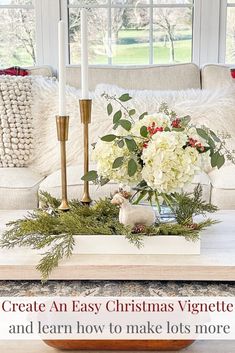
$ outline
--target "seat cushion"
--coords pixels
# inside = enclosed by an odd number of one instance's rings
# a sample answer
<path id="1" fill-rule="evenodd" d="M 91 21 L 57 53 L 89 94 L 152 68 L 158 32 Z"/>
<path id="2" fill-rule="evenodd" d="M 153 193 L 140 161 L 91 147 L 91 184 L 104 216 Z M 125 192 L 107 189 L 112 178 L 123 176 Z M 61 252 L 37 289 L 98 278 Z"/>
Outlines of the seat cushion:
<path id="1" fill-rule="evenodd" d="M 231 69 L 229 66 L 218 64 L 207 64 L 202 68 L 201 73 L 202 89 L 209 89 L 213 90 L 228 86 L 229 85 L 235 85 L 235 82 L 231 74 Z"/>
<path id="2" fill-rule="evenodd" d="M 89 86 L 91 90 L 94 90 L 97 84 L 104 83 L 118 85 L 126 89 L 137 89 L 160 90 L 182 90 L 195 88 L 197 89 L 201 88 L 200 79 L 200 70 L 198 66 L 192 63 L 188 63 L 184 64 L 163 65 L 141 66 L 102 66 L 89 66 Z M 80 88 L 81 86 L 80 66 L 67 66 L 66 71 L 67 83 L 72 86 Z"/>
<path id="3" fill-rule="evenodd" d="M 81 199 L 83 191 L 83 182 L 81 178 L 83 174 L 83 165 L 77 165 L 75 166 L 71 166 L 67 168 L 68 190 L 68 199 Z M 56 171 L 49 176 L 44 179 L 40 185 L 39 191 L 45 191 L 49 193 L 55 197 L 60 198 L 61 194 L 61 188 L 60 171 Z M 118 190 L 118 185 L 110 182 L 104 186 L 98 186 L 90 183 L 90 195 L 93 200 L 96 200 L 103 197 L 110 196 L 110 194 Z M 187 187 L 187 191 L 191 192 L 198 183 L 202 184 L 203 190 L 203 196 L 205 200 L 209 201 L 210 197 L 210 180 L 206 174 L 204 173 L 195 176 L 193 183 Z M 95 165 L 91 165 L 89 170 L 95 169 Z"/>
<path id="4" fill-rule="evenodd" d="M 71 199 L 81 199 L 83 192 L 83 181 L 80 179 L 83 175 L 83 165 L 74 165 L 67 168 L 68 193 L 68 197 L 71 201 Z M 43 180 L 39 187 L 39 191 L 45 191 L 49 193 L 56 198 L 60 198 L 61 194 L 61 180 L 60 169 L 47 177 Z M 102 187 L 90 183 L 90 195 L 93 200 L 96 200 L 103 197 L 108 196 L 116 190 L 118 189 L 117 184 L 111 183 L 106 184 Z M 95 169 L 91 164 L 90 170 Z"/>
<path id="5" fill-rule="evenodd" d="M 209 173 L 209 175 L 212 185 L 211 202 L 217 206 L 222 209 L 235 209 L 235 166 L 233 165 L 223 166 L 220 170 L 216 169 Z"/>
<path id="6" fill-rule="evenodd" d="M 38 207 L 38 198 L 37 194 L 39 185 L 43 178 L 42 176 L 34 172 L 28 168 L 0 168 L 0 201 L 1 199 L 0 209 L 32 209 Z"/>

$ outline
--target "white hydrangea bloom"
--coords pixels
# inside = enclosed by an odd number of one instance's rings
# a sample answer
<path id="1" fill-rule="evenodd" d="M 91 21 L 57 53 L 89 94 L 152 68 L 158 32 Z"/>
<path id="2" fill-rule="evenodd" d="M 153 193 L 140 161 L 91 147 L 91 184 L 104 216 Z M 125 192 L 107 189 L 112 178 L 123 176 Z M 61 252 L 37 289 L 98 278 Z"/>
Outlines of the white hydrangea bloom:
<path id="1" fill-rule="evenodd" d="M 133 177 L 129 177 L 127 165 L 130 158 L 130 153 L 126 146 L 120 149 L 115 142 L 106 142 L 99 140 L 96 145 L 92 155 L 92 159 L 97 162 L 97 171 L 98 175 L 109 179 L 114 182 L 121 183 L 125 185 L 133 185 L 137 183 L 141 180 L 141 176 L 140 172 L 142 167 L 138 165 L 138 169 Z M 124 156 L 124 161 L 123 165 L 119 168 L 115 169 L 111 168 L 115 159 Z"/>
<path id="2" fill-rule="evenodd" d="M 196 149 L 191 147 L 182 148 L 185 146 L 187 139 L 187 134 L 178 132 L 161 132 L 155 134 L 145 150 L 144 148 L 142 157 L 144 164 L 142 175 L 143 178 L 151 188 L 156 189 L 158 192 L 167 193 L 167 194 L 180 191 L 185 185 L 192 181 L 194 175 L 201 170 L 201 159 L 200 155 Z"/>

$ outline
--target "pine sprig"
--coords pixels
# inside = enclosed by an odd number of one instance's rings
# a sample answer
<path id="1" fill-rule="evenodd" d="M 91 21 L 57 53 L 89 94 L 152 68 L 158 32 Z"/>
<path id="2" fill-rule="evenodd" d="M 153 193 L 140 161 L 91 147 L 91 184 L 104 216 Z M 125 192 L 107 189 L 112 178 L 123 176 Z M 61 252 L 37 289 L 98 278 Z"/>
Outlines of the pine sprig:
<path id="1" fill-rule="evenodd" d="M 60 260 L 65 259 L 71 257 L 75 243 L 74 237 L 71 233 L 70 235 L 66 235 L 62 237 L 58 243 L 54 244 L 52 248 L 47 252 L 43 254 L 43 256 L 40 261 L 36 268 L 38 270 L 41 272 L 43 282 L 44 281 L 46 281 L 53 270 L 54 268 L 58 267 L 59 263 Z"/>
<path id="2" fill-rule="evenodd" d="M 215 213 L 218 209 L 217 207 L 203 200 L 202 189 L 201 185 L 199 183 L 191 194 L 186 192 L 174 194 L 174 202 L 171 207 L 176 217 L 177 223 L 182 224 L 188 224 L 192 223 L 193 216 L 200 215 L 204 215 L 207 213 Z"/>

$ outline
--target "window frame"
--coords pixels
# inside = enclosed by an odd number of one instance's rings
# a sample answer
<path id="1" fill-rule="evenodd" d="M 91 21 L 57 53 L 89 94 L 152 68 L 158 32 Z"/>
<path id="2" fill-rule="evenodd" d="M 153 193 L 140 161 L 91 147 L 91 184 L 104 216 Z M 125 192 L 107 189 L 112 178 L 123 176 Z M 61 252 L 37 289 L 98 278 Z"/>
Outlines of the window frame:
<path id="1" fill-rule="evenodd" d="M 193 32 L 192 55 L 192 63 L 202 66 L 207 63 L 225 63 L 226 49 L 227 4 L 227 0 L 194 0 L 193 19 Z M 36 5 L 0 5 L 0 8 L 17 7 L 35 8 L 36 28 L 36 43 L 37 65 L 49 65 L 54 68 L 55 72 L 58 66 L 58 22 L 61 17 L 65 21 L 67 30 L 65 49 L 67 57 L 67 65 L 69 65 L 68 28 L 68 21 L 67 0 L 34 0 Z M 153 58 L 153 53 L 150 52 L 150 57 Z M 145 66 L 153 65 L 151 60 L 149 64 Z M 166 7 L 166 5 L 161 6 Z M 153 48 L 151 43 L 151 48 Z"/>
<path id="2" fill-rule="evenodd" d="M 156 8 L 177 8 L 175 9 L 183 8 L 192 8 L 192 44 L 191 61 L 193 62 L 197 60 L 198 54 L 194 49 L 194 39 L 197 44 L 198 40 L 198 27 L 196 27 L 197 21 L 193 20 L 195 16 L 198 12 L 198 5 L 195 9 L 195 4 L 189 5 L 191 4 L 154 4 L 154 0 L 149 0 L 149 4 L 140 4 L 136 7 L 141 8 L 148 8 L 150 12 L 149 35 L 149 63 L 141 66 L 147 66 L 156 65 L 154 62 L 154 42 L 153 19 L 153 10 Z M 69 59 L 70 53 L 68 41 L 68 33 L 69 25 L 68 21 L 69 13 L 69 9 L 81 8 L 81 5 L 71 5 L 67 4 L 67 0 L 61 0 L 61 10 L 62 17 L 66 24 L 67 34 L 66 39 L 67 37 L 67 64 L 72 66 L 74 65 L 69 64 L 70 60 Z M 109 11 L 108 18 L 108 27 L 109 39 L 111 36 L 111 12 L 113 8 L 134 8 L 134 6 L 129 4 L 119 5 L 121 4 L 112 4 L 112 0 L 107 0 L 107 4 L 93 5 L 90 7 L 95 8 L 104 8 Z M 108 57 L 107 64 L 105 65 L 112 66 L 112 58 Z M 127 64 L 124 66 L 132 66 L 134 65 Z M 102 66 L 100 63 L 94 66 Z M 196 1 L 198 4 L 198 0 L 194 0 L 194 4 Z M 116 66 L 123 66 L 121 65 L 115 65 Z"/>

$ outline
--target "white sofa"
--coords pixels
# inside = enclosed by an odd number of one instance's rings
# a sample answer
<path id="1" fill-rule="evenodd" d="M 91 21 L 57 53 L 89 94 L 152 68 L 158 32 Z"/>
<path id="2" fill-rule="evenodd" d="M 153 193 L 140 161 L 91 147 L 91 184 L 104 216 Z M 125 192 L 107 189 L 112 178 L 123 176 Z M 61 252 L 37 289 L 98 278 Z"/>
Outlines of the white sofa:
<path id="1" fill-rule="evenodd" d="M 232 80 L 229 67 L 221 65 L 206 65 L 200 70 L 198 66 L 190 63 L 186 64 L 143 67 L 91 67 L 89 70 L 90 80 L 90 89 L 94 90 L 96 85 L 100 83 L 106 83 L 115 84 L 127 89 L 175 90 L 183 90 L 192 88 L 197 89 L 212 89 L 222 87 Z M 29 168 L 1 168 L 0 175 L 0 198 L 1 202 L 0 209 L 30 209 L 38 207 L 38 190 L 47 191 L 56 196 L 60 197 L 60 172 L 56 171 L 52 174 L 48 176 L 35 173 Z M 199 182 L 203 184 L 204 194 L 206 198 L 224 209 L 235 209 L 235 166 L 227 166 L 218 170 L 214 170 L 208 175 L 204 174 L 196 178 L 195 183 Z M 82 170 L 82 164 L 68 167 L 68 193 L 70 198 L 81 198 L 83 185 L 81 180 Z M 67 83 L 75 87 L 80 87 L 80 67 L 67 67 Z M 98 198 L 108 194 L 118 187 L 113 184 L 109 184 L 104 187 L 99 189 L 95 186 L 91 184 L 91 196 Z M 31 69 L 31 74 L 35 75 L 52 76 L 53 74 L 50 67 L 36 67 Z"/>

